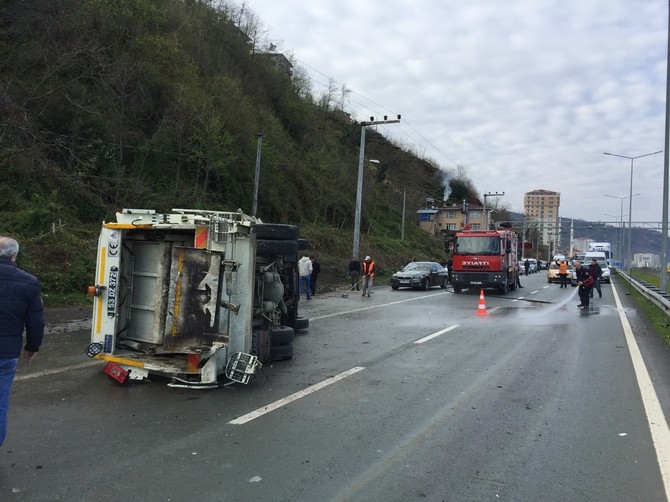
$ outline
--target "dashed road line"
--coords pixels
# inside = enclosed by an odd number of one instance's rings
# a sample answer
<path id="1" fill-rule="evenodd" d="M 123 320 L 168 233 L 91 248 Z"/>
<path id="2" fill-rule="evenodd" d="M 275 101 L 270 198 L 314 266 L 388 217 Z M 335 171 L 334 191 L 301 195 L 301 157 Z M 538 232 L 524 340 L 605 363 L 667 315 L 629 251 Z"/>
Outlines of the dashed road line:
<path id="1" fill-rule="evenodd" d="M 354 367 L 354 368 L 327 379 L 288 396 L 256 410 L 246 414 L 228 422 L 228 424 L 237 425 L 241 425 L 255 419 L 308 395 L 324 388 L 365 369 L 365 367 Z"/>

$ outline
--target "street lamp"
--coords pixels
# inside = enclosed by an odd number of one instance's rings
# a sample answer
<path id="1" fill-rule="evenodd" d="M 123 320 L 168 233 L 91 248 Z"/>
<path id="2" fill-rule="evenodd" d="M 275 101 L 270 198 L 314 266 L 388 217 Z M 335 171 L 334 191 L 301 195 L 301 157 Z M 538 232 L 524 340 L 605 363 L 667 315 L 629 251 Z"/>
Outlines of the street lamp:
<path id="1" fill-rule="evenodd" d="M 619 196 L 604 194 L 605 197 L 615 198 L 620 200 L 620 215 L 621 227 L 620 234 L 621 232 L 619 251 L 619 257 L 622 258 L 623 256 L 623 201 L 628 198 L 630 198 L 641 195 L 641 193 L 637 193 L 630 196 Z M 630 249 L 629 252 L 630 254 Z"/>
<path id="2" fill-rule="evenodd" d="M 631 271 L 632 256 L 631 249 L 632 217 L 632 202 L 633 194 L 632 190 L 633 186 L 633 176 L 634 160 L 640 158 L 658 154 L 663 152 L 663 150 L 658 151 L 632 157 L 605 152 L 602 152 L 606 155 L 628 159 L 631 161 L 630 174 L 629 205 L 628 240 L 627 244 L 628 264 L 628 270 L 629 290 L 627 294 L 630 295 Z"/>
<path id="3" fill-rule="evenodd" d="M 394 123 L 399 123 L 402 115 L 397 115 L 397 120 L 388 120 L 385 115 L 383 121 L 375 121 L 373 116 L 369 118 L 372 119 L 368 122 L 361 122 L 361 133 L 357 183 L 356 206 L 354 229 L 352 257 L 359 258 L 360 229 L 361 217 L 362 189 L 363 185 L 364 156 L 365 150 L 365 132 L 367 126 Z"/>

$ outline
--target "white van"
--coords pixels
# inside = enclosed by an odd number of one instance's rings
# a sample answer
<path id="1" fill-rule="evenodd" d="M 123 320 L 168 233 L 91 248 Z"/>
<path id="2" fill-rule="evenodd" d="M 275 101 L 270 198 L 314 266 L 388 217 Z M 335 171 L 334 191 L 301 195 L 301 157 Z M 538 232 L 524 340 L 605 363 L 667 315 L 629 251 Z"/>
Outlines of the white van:
<path id="1" fill-rule="evenodd" d="M 607 261 L 606 254 L 601 251 L 588 251 L 584 256 L 584 265 L 588 267 L 591 263 L 591 260 L 595 258 L 597 262 L 600 266 L 602 270 L 601 282 L 608 283 L 610 282 L 610 270 Z"/>

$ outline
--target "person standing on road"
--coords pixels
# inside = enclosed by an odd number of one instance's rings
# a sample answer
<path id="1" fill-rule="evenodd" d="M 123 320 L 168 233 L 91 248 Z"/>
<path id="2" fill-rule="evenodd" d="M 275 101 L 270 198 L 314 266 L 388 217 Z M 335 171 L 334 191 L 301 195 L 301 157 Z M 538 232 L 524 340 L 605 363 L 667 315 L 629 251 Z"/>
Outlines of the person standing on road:
<path id="1" fill-rule="evenodd" d="M 600 298 L 602 298 L 602 293 L 600 285 L 600 279 L 602 275 L 602 269 L 598 263 L 596 259 L 592 259 L 589 268 L 589 274 L 594 280 L 593 286 L 590 291 L 590 298 L 593 298 L 593 289 L 597 289 Z"/>
<path id="2" fill-rule="evenodd" d="M 453 263 L 453 259 L 450 255 L 446 263 L 446 266 L 448 274 L 448 283 L 451 284 L 451 278 Z"/>
<path id="3" fill-rule="evenodd" d="M 567 262 L 565 259 L 560 261 L 556 260 L 556 264 L 558 265 L 559 269 L 560 287 L 563 288 L 567 288 L 567 284 L 568 270 Z"/>
<path id="4" fill-rule="evenodd" d="M 582 266 L 581 261 L 576 261 L 575 265 L 576 269 L 576 276 L 579 289 L 578 291 L 580 299 L 580 303 L 577 308 L 589 308 L 589 299 L 593 283 L 593 279 L 586 268 Z"/>
<path id="5" fill-rule="evenodd" d="M 316 293 L 316 287 L 318 275 L 321 269 L 320 264 L 316 259 L 315 256 L 311 256 L 310 259 L 312 263 L 312 270 L 310 278 L 310 287 L 311 294 L 313 297 Z"/>
<path id="6" fill-rule="evenodd" d="M 28 364 L 35 358 L 43 341 L 44 327 L 43 306 L 41 296 L 41 285 L 37 279 L 19 268 L 15 263 L 19 250 L 19 243 L 12 238 L 0 236 L 0 445 L 2 445 L 6 435 L 10 393 L 21 351 L 24 329 L 26 333 L 26 341 L 24 349 L 24 358 Z"/>
<path id="7" fill-rule="evenodd" d="M 352 256 L 351 260 L 348 266 L 349 275 L 351 279 L 351 286 L 350 290 L 352 291 L 356 288 L 356 291 L 360 290 L 360 283 L 361 263 L 357 258 Z"/>
<path id="8" fill-rule="evenodd" d="M 366 296 L 370 297 L 371 290 L 373 285 L 373 279 L 375 271 L 375 262 L 367 255 L 362 265 L 363 285 L 362 296 Z"/>
<path id="9" fill-rule="evenodd" d="M 309 300 L 311 299 L 311 274 L 313 269 L 312 262 L 309 257 L 310 256 L 305 255 L 298 261 L 299 281 L 299 299 L 302 295 L 303 285 L 305 289 L 306 299 Z"/>
<path id="10" fill-rule="evenodd" d="M 529 259 L 526 259 L 524 263 L 525 275 L 528 276 L 530 267 L 530 264 Z"/>

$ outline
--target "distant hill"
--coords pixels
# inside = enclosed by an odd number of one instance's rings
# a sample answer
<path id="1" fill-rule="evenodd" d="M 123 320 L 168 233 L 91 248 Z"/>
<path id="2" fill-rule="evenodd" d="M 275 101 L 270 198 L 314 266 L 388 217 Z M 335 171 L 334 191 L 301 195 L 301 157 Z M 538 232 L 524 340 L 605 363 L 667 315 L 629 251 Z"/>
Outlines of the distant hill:
<path id="1" fill-rule="evenodd" d="M 573 232 L 573 238 L 588 238 L 598 242 L 610 242 L 614 248 L 621 237 L 621 228 L 615 225 L 578 219 L 561 218 L 562 232 L 560 238 L 560 248 L 569 249 L 570 243 L 570 229 L 572 224 Z M 640 253 L 661 254 L 661 231 L 654 229 L 645 229 L 633 227 L 631 237 L 631 250 L 633 254 Z M 623 238 L 623 249 L 627 250 L 628 236 L 628 227 L 624 221 Z M 523 213 L 509 212 L 510 218 L 517 221 L 522 221 L 524 217 Z M 667 250 L 670 251 L 670 240 L 669 238 Z"/>

